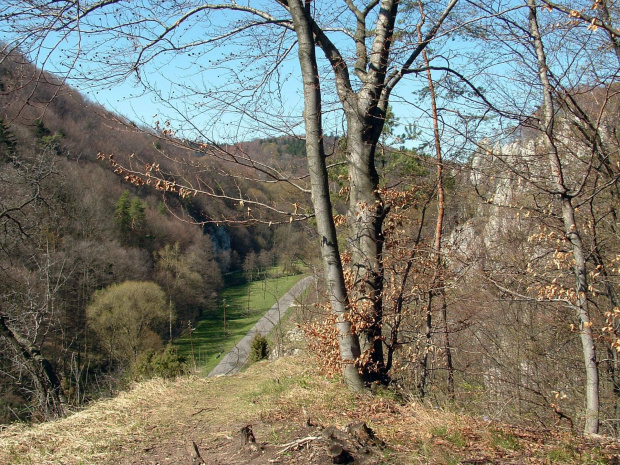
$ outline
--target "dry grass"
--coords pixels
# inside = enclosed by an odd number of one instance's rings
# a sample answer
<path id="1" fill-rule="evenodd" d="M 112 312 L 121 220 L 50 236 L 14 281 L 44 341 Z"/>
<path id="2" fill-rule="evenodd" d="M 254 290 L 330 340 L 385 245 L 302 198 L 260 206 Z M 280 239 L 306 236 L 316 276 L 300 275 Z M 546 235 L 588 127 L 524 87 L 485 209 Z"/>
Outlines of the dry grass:
<path id="1" fill-rule="evenodd" d="M 226 435 L 228 429 L 243 421 L 257 416 L 265 405 L 255 402 L 251 396 L 253 386 L 268 385 L 271 376 L 288 376 L 301 370 L 300 366 L 280 361 L 270 364 L 270 370 L 253 369 L 239 376 L 204 379 L 195 377 L 182 378 L 172 381 L 157 379 L 136 384 L 130 391 L 121 393 L 115 398 L 93 403 L 85 410 L 56 421 L 32 426 L 14 425 L 4 428 L 0 433 L 0 464 L 60 464 L 125 463 L 117 458 L 123 456 L 123 452 L 147 448 L 155 440 L 165 440 L 181 433 L 200 422 L 203 428 L 209 426 Z"/>
<path id="2" fill-rule="evenodd" d="M 71 464 L 102 463 L 122 445 L 144 439 L 146 427 L 153 419 L 161 418 L 170 411 L 171 403 L 181 399 L 181 394 L 188 385 L 199 387 L 208 381 L 193 379 L 181 379 L 173 383 L 160 380 L 155 380 L 138 384 L 131 391 L 122 393 L 115 398 L 91 404 L 87 409 L 60 420 L 32 427 L 22 426 L 11 426 L 0 434 L 0 463 L 37 463 L 41 464 L 56 463 Z M 159 399 L 166 399 L 166 403 L 160 403 Z M 183 402 L 178 406 L 183 408 Z"/>
<path id="3" fill-rule="evenodd" d="M 412 403 L 400 403 L 387 393 L 382 396 L 354 395 L 347 391 L 339 380 L 331 380 L 321 375 L 308 357 L 302 355 L 254 365 L 246 372 L 236 376 L 208 379 L 192 377 L 172 381 L 154 380 L 138 384 L 131 390 L 112 399 L 94 403 L 85 410 L 62 420 L 30 427 L 22 425 L 11 426 L 0 432 L 0 464 L 96 464 L 191 463 L 187 444 L 198 444 L 207 463 L 267 463 L 259 461 L 242 460 L 233 444 L 241 426 L 253 423 L 257 441 L 278 445 L 296 439 L 298 428 L 308 422 L 324 426 L 344 426 L 354 421 L 365 421 L 387 443 L 382 464 L 432 464 L 455 465 L 460 463 L 495 464 L 522 463 L 613 464 L 611 457 L 618 453 L 617 443 L 586 442 L 575 437 L 547 432 L 531 432 L 500 425 L 490 425 L 484 421 Z"/>

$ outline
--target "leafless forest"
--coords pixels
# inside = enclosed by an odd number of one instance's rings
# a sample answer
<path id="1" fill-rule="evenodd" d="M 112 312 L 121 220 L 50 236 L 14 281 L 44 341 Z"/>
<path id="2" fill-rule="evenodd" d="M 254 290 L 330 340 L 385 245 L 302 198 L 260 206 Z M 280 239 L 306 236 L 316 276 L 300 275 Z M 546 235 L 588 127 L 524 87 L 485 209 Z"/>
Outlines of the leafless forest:
<path id="1" fill-rule="evenodd" d="M 547 0 L 518 2 L 347 0 L 339 3 L 286 1 L 204 4 L 198 1 L 5 1 L 0 4 L 2 51 L 0 58 L 0 371 L 0 421 L 49 419 L 114 389 L 144 351 L 161 349 L 216 301 L 226 272 L 303 264 L 319 271 L 325 294 L 302 327 L 325 372 L 338 376 L 354 391 L 392 389 L 404 398 L 457 408 L 495 420 L 619 436 L 620 428 L 619 188 L 620 162 L 618 75 L 620 60 L 617 23 L 620 7 L 614 0 L 555 3 Z M 137 122 L 107 111 L 64 83 L 67 79 L 84 89 L 111 87 L 132 79 L 168 113 Z M 301 105 L 291 107 L 287 86 L 294 86 Z M 168 79 L 167 92 L 155 76 Z"/>

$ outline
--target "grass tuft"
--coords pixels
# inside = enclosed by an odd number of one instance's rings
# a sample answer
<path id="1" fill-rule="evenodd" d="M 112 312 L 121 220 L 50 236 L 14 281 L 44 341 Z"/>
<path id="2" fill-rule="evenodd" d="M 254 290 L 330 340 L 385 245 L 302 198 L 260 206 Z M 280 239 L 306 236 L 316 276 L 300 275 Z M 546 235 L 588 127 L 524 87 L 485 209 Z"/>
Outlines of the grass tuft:
<path id="1" fill-rule="evenodd" d="M 494 430 L 490 430 L 491 438 L 491 443 L 495 448 L 499 448 L 510 451 L 517 451 L 520 447 L 519 440 L 511 432 L 507 432 L 500 430 Z"/>

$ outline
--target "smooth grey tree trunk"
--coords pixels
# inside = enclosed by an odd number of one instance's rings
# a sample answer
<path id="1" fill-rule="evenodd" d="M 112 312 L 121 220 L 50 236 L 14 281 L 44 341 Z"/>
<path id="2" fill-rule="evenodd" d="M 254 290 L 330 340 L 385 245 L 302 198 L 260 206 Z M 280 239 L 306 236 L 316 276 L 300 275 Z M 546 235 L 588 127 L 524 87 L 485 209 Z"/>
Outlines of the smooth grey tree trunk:
<path id="1" fill-rule="evenodd" d="M 315 43 L 309 21 L 309 13 L 299 0 L 291 0 L 288 4 L 298 40 L 298 52 L 303 81 L 304 97 L 304 118 L 306 134 L 306 148 L 311 184 L 312 199 L 318 230 L 325 278 L 332 311 L 337 315 L 337 323 L 339 335 L 339 346 L 344 379 L 349 388 L 355 391 L 363 391 L 364 382 L 355 363 L 361 353 L 358 337 L 353 333 L 348 319 L 349 305 L 335 227 L 332 212 L 323 139 L 321 104 L 321 94 L 315 50 Z"/>
<path id="2" fill-rule="evenodd" d="M 355 72 L 363 84 L 359 91 L 354 92 L 347 76 L 340 73 L 332 60 L 337 83 L 337 90 L 346 116 L 347 128 L 347 147 L 346 154 L 350 185 L 350 193 L 347 219 L 349 229 L 348 236 L 348 245 L 351 256 L 351 265 L 354 276 L 354 285 L 351 291 L 351 299 L 364 317 L 364 328 L 360 333 L 360 345 L 366 364 L 363 368 L 367 381 L 387 380 L 383 349 L 383 299 L 384 274 L 383 257 L 383 222 L 388 211 L 378 191 L 379 178 L 375 165 L 375 153 L 384 126 L 390 92 L 385 91 L 388 65 L 399 2 L 395 0 L 382 0 L 380 4 L 379 16 L 376 21 L 373 40 L 369 52 L 362 46 L 366 39 L 365 19 L 368 12 L 355 10 L 356 16 L 364 21 L 359 23 L 355 35 L 358 46 Z M 328 56 L 327 47 L 321 45 Z"/>
<path id="3" fill-rule="evenodd" d="M 309 12 L 310 3 L 305 4 L 308 9 L 306 17 L 313 35 L 313 42 L 321 48 L 331 65 L 339 98 L 346 117 L 347 143 L 346 153 L 350 186 L 350 193 L 347 219 L 349 228 L 347 244 L 351 255 L 351 267 L 354 274 L 354 283 L 349 295 L 349 300 L 364 320 L 359 338 L 364 363 L 361 367 L 366 381 L 387 381 L 387 370 L 383 350 L 383 296 L 384 277 L 382 228 L 385 217 L 389 210 L 389 205 L 385 205 L 378 190 L 379 179 L 375 166 L 375 152 L 383 129 L 391 91 L 408 71 L 410 66 L 435 36 L 439 28 L 459 0 L 452 0 L 421 43 L 414 49 L 402 67 L 389 71 L 391 48 L 394 37 L 394 30 L 400 2 L 396 0 L 376 0 L 359 8 L 352 2 L 346 1 L 346 7 L 357 17 L 357 26 L 354 35 L 356 46 L 356 62 L 352 70 L 362 85 L 355 90 L 352 84 L 346 60 L 320 27 L 312 19 Z M 379 7 L 373 27 L 367 29 L 366 22 L 378 3 Z M 318 80 L 309 90 L 317 89 Z M 373 40 L 367 45 L 370 36 Z"/>
<path id="4" fill-rule="evenodd" d="M 375 151 L 381 131 L 372 126 L 383 126 L 383 121 L 373 123 L 370 113 L 371 109 L 362 105 L 363 116 L 358 113 L 360 108 L 356 106 L 356 110 L 349 110 L 347 117 L 347 154 L 350 182 L 350 193 L 347 223 L 349 228 L 348 247 L 351 254 L 351 264 L 355 279 L 350 299 L 357 299 L 357 305 L 362 308 L 367 320 L 365 328 L 360 334 L 361 351 L 368 354 L 368 366 L 366 370 L 367 381 L 374 381 L 385 376 L 385 368 L 382 339 L 383 313 L 383 303 L 382 298 L 384 281 L 383 258 L 383 240 L 382 227 L 386 212 L 383 201 L 378 192 L 378 176 L 375 166 Z M 374 134 L 370 137 L 362 137 L 369 132 Z M 378 135 L 373 133 L 378 130 Z"/>
<path id="5" fill-rule="evenodd" d="M 597 434 L 599 427 L 599 378 L 594 339 L 592 331 L 587 299 L 588 289 L 586 270 L 586 261 L 580 231 L 575 218 L 575 208 L 572 202 L 572 197 L 566 185 L 563 174 L 562 165 L 554 139 L 554 116 L 553 89 L 549 80 L 546 56 L 538 24 L 536 12 L 537 4 L 536 0 L 526 0 L 529 8 L 529 26 L 538 62 L 538 73 L 543 92 L 543 111 L 542 130 L 546 133 L 545 146 L 548 153 L 550 170 L 555 185 L 556 193 L 560 196 L 562 217 L 566 238 L 570 241 L 574 259 L 575 289 L 577 299 L 575 305 L 580 334 L 586 375 L 586 414 L 584 432 L 588 434 Z"/>

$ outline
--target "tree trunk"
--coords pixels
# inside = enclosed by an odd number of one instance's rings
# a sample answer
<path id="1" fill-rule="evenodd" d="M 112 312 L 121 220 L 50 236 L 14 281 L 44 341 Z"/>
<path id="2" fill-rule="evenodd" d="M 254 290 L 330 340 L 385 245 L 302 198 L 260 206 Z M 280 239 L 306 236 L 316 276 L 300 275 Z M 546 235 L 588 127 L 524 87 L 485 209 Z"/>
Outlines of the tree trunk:
<path id="1" fill-rule="evenodd" d="M 586 414 L 585 433 L 597 434 L 599 426 L 599 385 L 598 366 L 591 321 L 589 316 L 587 296 L 588 288 L 586 270 L 586 262 L 581 239 L 574 215 L 574 207 L 568 195 L 562 195 L 562 212 L 566 236 L 571 242 L 575 264 L 574 269 L 576 280 L 576 291 L 577 297 L 576 308 L 577 318 L 579 323 L 580 335 L 586 371 Z"/>
<path id="2" fill-rule="evenodd" d="M 420 361 L 420 379 L 417 387 L 420 399 L 424 399 L 429 376 L 429 359 L 432 348 L 432 290 L 429 294 L 426 311 L 425 330 L 425 335 L 423 355 Z"/>
<path id="3" fill-rule="evenodd" d="M 347 112 L 347 153 L 350 181 L 350 192 L 348 218 L 349 231 L 348 242 L 354 276 L 354 287 L 351 294 L 351 300 L 355 300 L 355 304 L 364 321 L 364 328 L 360 333 L 360 344 L 362 352 L 366 356 L 365 376 L 369 382 L 380 380 L 386 377 L 383 349 L 382 333 L 383 319 L 383 302 L 382 298 L 384 278 L 383 261 L 383 241 L 382 226 L 385 215 L 383 202 L 378 192 L 378 176 L 375 166 L 375 154 L 378 138 L 369 117 L 369 109 L 362 115 L 351 112 Z"/>
<path id="4" fill-rule="evenodd" d="M 304 118 L 306 134 L 306 148 L 311 184 L 312 200 L 319 234 L 324 273 L 329 298 L 332 310 L 338 317 L 339 347 L 344 378 L 349 388 L 355 391 L 361 391 L 365 388 L 362 378 L 355 364 L 361 353 L 358 337 L 352 332 L 348 317 L 349 305 L 335 227 L 333 220 L 323 140 L 321 105 L 321 94 L 315 50 L 315 44 L 309 23 L 309 13 L 298 0 L 291 0 L 288 4 L 298 40 L 298 52 L 303 80 L 304 98 Z"/>
<path id="5" fill-rule="evenodd" d="M 584 432 L 588 434 L 597 434 L 599 426 L 599 379 L 595 345 L 592 331 L 587 299 L 588 287 L 586 271 L 586 261 L 580 231 L 575 219 L 575 209 L 572 203 L 572 198 L 566 185 L 564 179 L 561 162 L 554 139 L 554 118 L 553 89 L 548 77 L 548 70 L 543 43 L 538 27 L 536 12 L 536 0 L 526 0 L 529 7 L 529 21 L 530 31 L 538 61 L 538 71 L 543 93 L 543 119 L 541 123 L 541 128 L 546 135 L 545 146 L 548 153 L 550 169 L 555 186 L 556 192 L 560 197 L 563 223 L 566 237 L 571 244 L 574 260 L 574 265 L 576 301 L 575 306 L 579 329 L 586 375 L 586 416 Z"/>
<path id="6" fill-rule="evenodd" d="M 306 15 L 307 25 L 311 26 L 314 41 L 323 51 L 334 73 L 336 88 L 347 122 L 347 156 L 350 186 L 350 195 L 348 215 L 349 235 L 348 245 L 351 253 L 351 266 L 354 273 L 354 286 L 349 298 L 362 320 L 359 331 L 364 364 L 361 368 L 367 381 L 388 381 L 386 365 L 383 352 L 383 302 L 382 298 L 384 282 L 383 245 L 382 225 L 389 208 L 384 204 L 378 191 L 378 176 L 375 166 L 375 152 L 383 129 L 391 91 L 404 75 L 419 54 L 436 34 L 444 20 L 455 5 L 457 0 L 452 1 L 422 42 L 413 50 L 401 69 L 389 71 L 391 46 L 394 41 L 394 30 L 400 2 L 396 0 L 378 0 L 361 10 L 352 2 L 346 1 L 347 8 L 357 17 L 357 24 L 354 34 L 356 45 L 356 63 L 353 71 L 363 85 L 356 90 L 351 82 L 347 62 L 336 46 L 310 16 L 310 0 L 306 4 Z M 374 28 L 367 28 L 367 19 L 374 16 L 374 8 L 379 3 Z M 294 19 L 295 30 L 300 39 L 299 22 Z M 318 79 L 313 85 L 318 90 Z M 292 14 L 293 7 L 289 5 Z"/>
<path id="7" fill-rule="evenodd" d="M 448 325 L 447 306 L 445 292 L 442 292 L 442 318 L 444 342 L 444 354 L 447 372 L 446 385 L 449 398 L 453 401 L 455 400 L 454 375 L 454 367 L 453 363 L 450 336 Z"/>
<path id="8" fill-rule="evenodd" d="M 447 387 L 450 398 L 454 400 L 453 367 L 448 328 L 447 313 L 447 308 L 444 287 L 444 263 L 442 255 L 442 237 L 445 212 L 445 206 L 443 176 L 443 164 L 440 133 L 439 128 L 439 120 L 434 82 L 430 68 L 430 61 L 425 48 L 422 52 L 424 63 L 427 68 L 426 73 L 429 89 L 433 122 L 434 143 L 437 166 L 437 215 L 433 251 L 435 266 L 435 273 L 428 297 L 427 324 L 427 340 L 430 344 L 430 337 L 432 329 L 432 302 L 435 295 L 441 298 L 442 327 L 444 347 L 444 354 L 447 372 Z M 427 351 L 425 351 L 420 393 L 422 398 L 425 392 Z M 418 39 L 421 43 L 423 39 L 420 23 L 417 28 Z M 418 4 L 421 16 L 425 17 L 423 4 L 420 0 Z"/>
<path id="9" fill-rule="evenodd" d="M 9 326 L 5 316 L 0 313 L 0 336 L 3 336 L 29 372 L 35 388 L 37 398 L 41 412 L 46 420 L 56 418 L 64 415 L 64 405 L 65 401 L 60 383 L 49 361 L 43 357 L 38 348 L 34 345 L 24 336 Z"/>

